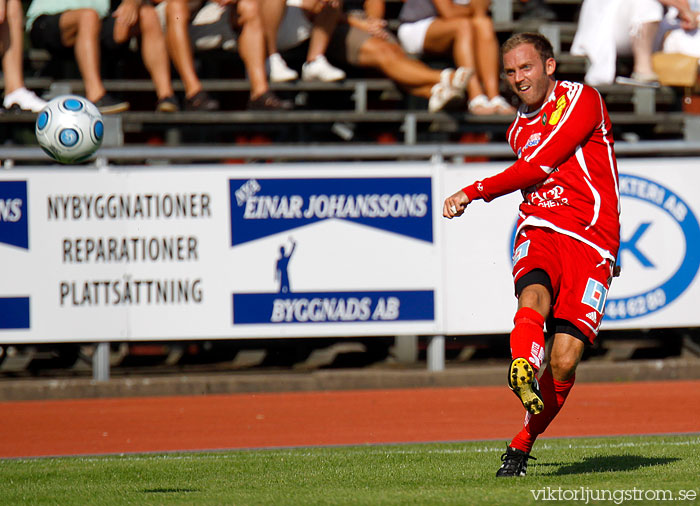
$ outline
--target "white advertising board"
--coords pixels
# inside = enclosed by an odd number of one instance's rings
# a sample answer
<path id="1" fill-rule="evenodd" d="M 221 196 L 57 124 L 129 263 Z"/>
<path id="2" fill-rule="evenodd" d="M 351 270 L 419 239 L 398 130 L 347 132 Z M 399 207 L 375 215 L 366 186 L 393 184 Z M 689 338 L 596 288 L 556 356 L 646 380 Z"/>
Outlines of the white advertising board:
<path id="1" fill-rule="evenodd" d="M 439 331 L 441 267 L 433 185 L 435 169 L 429 165 L 336 165 L 323 167 L 303 165 L 160 169 L 136 168 L 121 171 L 15 170 L 0 175 L 0 260 L 5 267 L 0 292 L 0 342 L 42 342 L 354 335 L 390 335 L 409 332 L 431 334 Z"/>
<path id="2" fill-rule="evenodd" d="M 614 279 L 607 298 L 606 313 L 601 329 L 629 329 L 700 326 L 700 281 L 697 276 L 700 265 L 700 231 L 697 217 L 700 213 L 700 161 L 695 159 L 622 159 L 618 161 L 620 177 L 621 211 L 621 244 L 618 262 L 621 267 L 621 276 Z M 511 247 L 520 195 L 516 193 L 487 203 L 479 202 L 472 203 L 463 217 L 449 221 L 444 230 L 446 273 L 445 292 L 446 334 L 501 333 L 510 331 L 516 306 L 511 275 Z M 502 170 L 506 164 L 477 164 L 446 169 L 442 188 L 446 195 L 466 185 Z"/>
<path id="3" fill-rule="evenodd" d="M 510 332 L 516 304 L 511 277 L 511 247 L 520 193 L 505 196 L 490 203 L 474 202 L 462 218 L 447 221 L 441 217 L 442 199 L 463 186 L 504 169 L 507 163 L 455 165 L 422 163 L 302 164 L 160 168 L 137 167 L 100 171 L 50 169 L 13 170 L 0 173 L 0 261 L 4 267 L 0 291 L 0 343 L 56 342 L 423 334 L 486 334 Z M 697 159 L 619 160 L 622 213 L 621 277 L 615 279 L 609 292 L 604 329 L 700 326 L 700 279 L 700 231 L 697 218 L 700 208 L 700 164 Z"/>

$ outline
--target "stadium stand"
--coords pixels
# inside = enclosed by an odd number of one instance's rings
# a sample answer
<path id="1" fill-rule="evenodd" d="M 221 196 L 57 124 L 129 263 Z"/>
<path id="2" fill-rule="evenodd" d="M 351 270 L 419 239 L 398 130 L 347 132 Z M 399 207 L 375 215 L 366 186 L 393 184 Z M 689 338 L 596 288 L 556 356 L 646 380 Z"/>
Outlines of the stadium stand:
<path id="1" fill-rule="evenodd" d="M 464 112 L 427 113 L 426 101 L 402 93 L 390 80 L 354 70 L 345 81 L 334 83 L 298 82 L 273 84 L 272 89 L 281 96 L 295 100 L 296 109 L 291 112 L 258 112 L 245 110 L 245 102 L 250 88 L 238 57 L 222 51 L 201 52 L 196 55 L 205 90 L 221 100 L 221 110 L 213 113 L 185 112 L 166 114 L 153 112 L 153 85 L 144 75 L 136 73 L 138 52 L 130 51 L 117 66 L 111 61 L 105 75 L 105 86 L 108 92 L 123 96 L 132 103 L 132 111 L 123 114 L 117 124 L 119 132 L 106 141 L 106 145 L 132 144 L 231 143 L 248 144 L 253 137 L 260 142 L 291 143 L 380 142 L 412 144 L 430 142 L 502 142 L 508 118 L 493 116 L 474 117 Z M 696 128 L 686 128 L 686 123 L 695 121 L 682 107 L 683 89 L 667 87 L 656 89 L 617 85 L 599 86 L 607 102 L 618 140 L 679 139 L 695 140 Z M 576 19 L 581 0 L 548 0 L 548 6 L 558 14 L 556 22 L 517 21 L 522 9 L 522 2 L 509 0 L 493 0 L 492 12 L 499 38 L 503 40 L 515 31 L 540 30 L 552 40 L 558 52 L 558 74 L 563 78 L 581 80 L 586 68 L 586 60 L 568 53 L 576 28 Z M 44 51 L 30 50 L 27 54 L 27 86 L 46 98 L 68 92 L 83 93 L 84 87 L 70 62 L 52 61 Z M 11 145 L 34 144 L 31 133 L 34 119 L 32 114 L 11 114 L 6 112 L 0 115 L 0 136 Z M 389 27 L 396 27 L 401 1 L 391 0 L 386 4 Z M 623 76 L 630 62 L 622 59 L 617 63 Z M 182 96 L 183 84 L 175 80 L 175 92 Z M 437 66 L 445 62 L 428 62 Z"/>

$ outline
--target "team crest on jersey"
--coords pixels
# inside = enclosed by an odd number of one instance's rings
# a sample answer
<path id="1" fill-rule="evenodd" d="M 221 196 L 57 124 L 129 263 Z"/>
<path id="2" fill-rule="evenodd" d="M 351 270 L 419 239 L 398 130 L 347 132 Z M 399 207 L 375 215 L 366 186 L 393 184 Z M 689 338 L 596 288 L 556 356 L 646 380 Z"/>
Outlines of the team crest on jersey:
<path id="1" fill-rule="evenodd" d="M 557 101 L 556 108 L 552 114 L 549 121 L 549 125 L 556 125 L 562 117 L 563 111 L 567 104 L 566 98 L 563 94 Z"/>
<path id="2" fill-rule="evenodd" d="M 546 125 L 547 121 L 547 115 L 548 114 L 544 113 L 542 119 L 542 125 Z"/>

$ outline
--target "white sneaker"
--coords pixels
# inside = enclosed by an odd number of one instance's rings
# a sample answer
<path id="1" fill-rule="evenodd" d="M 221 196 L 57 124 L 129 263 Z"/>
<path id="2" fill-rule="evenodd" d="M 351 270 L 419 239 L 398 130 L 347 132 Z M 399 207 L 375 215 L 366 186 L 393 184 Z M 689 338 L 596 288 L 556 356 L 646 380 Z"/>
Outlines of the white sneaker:
<path id="1" fill-rule="evenodd" d="M 20 109 L 25 111 L 29 111 L 37 113 L 43 109 L 47 102 L 40 98 L 33 92 L 23 87 L 21 87 L 8 94 L 6 94 L 3 101 L 3 105 L 5 109 Z"/>
<path id="2" fill-rule="evenodd" d="M 461 102 L 464 96 L 450 86 L 446 86 L 442 83 L 438 83 L 431 88 L 431 94 L 428 105 L 429 112 L 437 112 L 442 110 L 451 105 Z"/>
<path id="3" fill-rule="evenodd" d="M 269 71 L 269 78 L 270 82 L 286 82 L 298 79 L 299 76 L 297 72 L 289 67 L 279 53 L 274 53 L 268 57 Z"/>
<path id="4" fill-rule="evenodd" d="M 323 55 L 319 55 L 313 61 L 304 63 L 302 67 L 302 79 L 305 81 L 315 81 L 331 82 L 345 79 L 346 73 L 342 70 L 331 65 Z"/>

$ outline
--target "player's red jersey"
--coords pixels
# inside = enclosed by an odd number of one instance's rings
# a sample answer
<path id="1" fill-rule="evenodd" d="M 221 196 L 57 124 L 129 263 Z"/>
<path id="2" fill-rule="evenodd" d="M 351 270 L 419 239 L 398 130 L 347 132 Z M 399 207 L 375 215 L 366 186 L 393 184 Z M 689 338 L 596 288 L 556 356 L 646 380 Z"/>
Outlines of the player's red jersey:
<path id="1" fill-rule="evenodd" d="M 520 206 L 519 230 L 526 226 L 545 227 L 570 236 L 595 248 L 603 257 L 615 261 L 618 252 L 620 236 L 618 176 L 610 120 L 603 99 L 595 89 L 579 83 L 558 80 L 552 93 L 539 110 L 526 114 L 522 108 L 508 131 L 508 141 L 519 159 L 504 172 L 464 188 L 470 200 L 481 198 L 487 201 L 519 189 L 523 191 L 524 201 Z"/>

